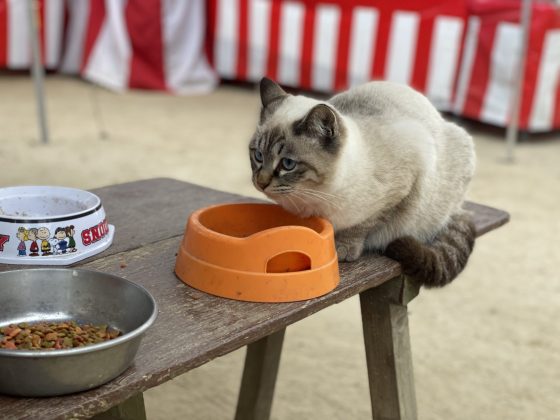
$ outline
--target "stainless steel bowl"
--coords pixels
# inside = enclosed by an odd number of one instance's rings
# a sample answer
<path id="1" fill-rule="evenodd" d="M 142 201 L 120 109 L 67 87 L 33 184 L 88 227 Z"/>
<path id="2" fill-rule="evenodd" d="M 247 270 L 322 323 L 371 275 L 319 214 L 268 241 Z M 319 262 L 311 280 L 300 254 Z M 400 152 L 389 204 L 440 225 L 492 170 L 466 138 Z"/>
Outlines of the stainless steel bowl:
<path id="1" fill-rule="evenodd" d="M 79 323 L 105 324 L 122 331 L 123 335 L 106 342 L 78 348 L 58 350 L 12 350 L 0 349 L 0 393 L 28 397 L 61 395 L 90 389 L 106 383 L 126 370 L 132 362 L 144 333 L 156 320 L 157 308 L 154 298 L 142 287 L 125 279 L 100 272 L 78 269 L 58 269 L 46 268 L 9 271 L 0 273 L 0 326 L 21 322 L 58 321 L 73 320 Z"/>

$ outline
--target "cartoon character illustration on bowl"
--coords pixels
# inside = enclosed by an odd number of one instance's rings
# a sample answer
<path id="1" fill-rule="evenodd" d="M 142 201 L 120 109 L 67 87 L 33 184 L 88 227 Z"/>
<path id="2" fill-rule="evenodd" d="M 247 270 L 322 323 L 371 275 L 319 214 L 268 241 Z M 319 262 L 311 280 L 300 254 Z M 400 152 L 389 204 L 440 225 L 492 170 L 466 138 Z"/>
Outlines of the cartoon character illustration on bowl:
<path id="1" fill-rule="evenodd" d="M 66 234 L 69 240 L 68 243 L 68 252 L 75 252 L 77 251 L 76 247 L 76 243 L 74 237 L 75 233 L 75 229 L 74 225 L 70 225 L 65 228 L 66 232 Z"/>
<path id="2" fill-rule="evenodd" d="M 54 250 L 56 255 L 62 254 L 66 254 L 68 245 L 68 243 L 66 240 L 67 236 L 66 232 L 66 228 L 62 227 L 57 227 L 59 228 L 56 228 L 54 237 L 55 241 L 54 246 Z"/>
<path id="3" fill-rule="evenodd" d="M 31 243 L 29 249 L 29 256 L 30 256 L 34 257 L 39 256 L 39 247 L 36 241 L 37 239 L 38 229 L 36 228 L 31 228 L 27 230 L 27 239 L 32 242 Z"/>
<path id="4" fill-rule="evenodd" d="M 24 227 L 19 227 L 16 236 L 20 241 L 20 242 L 17 248 L 18 252 L 18 256 L 25 256 L 28 254 L 26 253 L 27 249 L 25 243 L 27 239 L 26 230 Z"/>
<path id="5" fill-rule="evenodd" d="M 42 256 L 45 256 L 52 255 L 51 249 L 51 244 L 49 241 L 50 236 L 50 232 L 48 228 L 44 227 L 39 227 L 41 228 L 38 228 L 37 238 L 41 240 L 41 250 Z"/>

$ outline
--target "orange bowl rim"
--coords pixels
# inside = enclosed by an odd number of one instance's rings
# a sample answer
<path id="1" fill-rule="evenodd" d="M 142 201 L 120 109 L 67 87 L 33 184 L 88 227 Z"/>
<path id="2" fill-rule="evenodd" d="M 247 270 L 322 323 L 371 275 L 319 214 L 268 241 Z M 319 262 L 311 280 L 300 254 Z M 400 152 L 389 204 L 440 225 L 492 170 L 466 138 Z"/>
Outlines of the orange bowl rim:
<path id="1" fill-rule="evenodd" d="M 272 207 L 282 207 L 277 204 L 271 203 L 259 203 L 243 202 L 241 203 L 232 203 L 211 205 L 194 211 L 189 217 L 189 221 L 194 229 L 209 235 L 214 238 L 232 240 L 242 242 L 249 241 L 259 237 L 265 235 L 280 231 L 291 230 L 300 230 L 317 235 L 323 239 L 328 238 L 334 231 L 333 226 L 324 218 L 316 216 L 310 217 L 320 222 L 322 229 L 320 233 L 306 226 L 298 225 L 288 225 L 275 227 L 256 232 L 246 237 L 238 237 L 225 234 L 212 230 L 203 225 L 200 220 L 200 216 L 205 212 L 218 207 L 232 207 L 237 206 L 252 205 Z"/>

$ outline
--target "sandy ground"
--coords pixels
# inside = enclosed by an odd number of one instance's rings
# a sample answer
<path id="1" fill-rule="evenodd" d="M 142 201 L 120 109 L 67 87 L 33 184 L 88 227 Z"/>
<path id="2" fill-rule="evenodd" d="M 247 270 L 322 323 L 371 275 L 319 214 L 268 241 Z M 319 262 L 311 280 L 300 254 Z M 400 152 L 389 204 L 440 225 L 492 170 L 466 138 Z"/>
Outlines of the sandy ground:
<path id="1" fill-rule="evenodd" d="M 515 164 L 504 164 L 505 147 L 501 135 L 476 128 L 474 132 L 479 162 L 469 199 L 511 211 L 512 223 L 480 239 L 467 269 L 455 283 L 441 290 L 425 291 L 410 306 L 410 322 L 419 415 L 423 420 L 520 419 L 560 419 L 560 287 L 558 238 L 560 234 L 560 137 L 551 136 L 518 145 Z M 237 193 L 258 195 L 251 185 L 246 146 L 257 116 L 258 98 L 254 90 L 226 86 L 205 97 L 174 97 L 154 92 L 136 92 L 119 95 L 107 92 L 77 80 L 50 76 L 47 83 L 48 107 L 51 130 L 51 145 L 40 145 L 37 139 L 34 98 L 28 77 L 3 74 L 0 79 L 0 186 L 23 184 L 55 184 L 88 188 L 158 176 L 167 176 Z M 272 414 L 272 419 L 370 419 L 370 410 L 358 299 L 350 299 L 288 328 Z M 148 416 L 152 420 L 195 419 L 232 419 L 244 356 L 243 349 L 211 362 L 145 394 Z"/>

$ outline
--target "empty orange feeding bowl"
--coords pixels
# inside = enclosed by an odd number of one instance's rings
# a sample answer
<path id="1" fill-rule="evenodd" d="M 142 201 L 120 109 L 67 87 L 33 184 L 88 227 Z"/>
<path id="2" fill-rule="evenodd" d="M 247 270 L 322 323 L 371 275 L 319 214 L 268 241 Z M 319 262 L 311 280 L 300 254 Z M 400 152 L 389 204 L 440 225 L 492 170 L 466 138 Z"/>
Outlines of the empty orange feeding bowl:
<path id="1" fill-rule="evenodd" d="M 337 256 L 335 248 L 333 227 L 327 220 L 315 217 L 303 219 L 289 213 L 277 205 L 265 204 L 224 204 L 198 210 L 189 217 L 186 230 L 176 261 L 175 272 L 182 281 L 195 288 L 214 295 L 239 300 L 261 302 L 283 302 L 305 300 L 326 294 L 337 286 L 339 279 Z"/>

